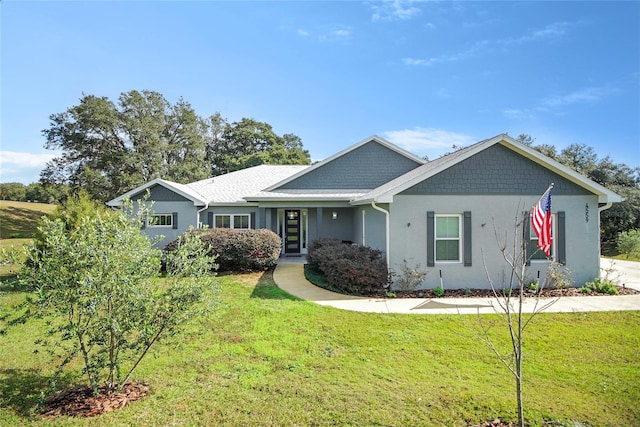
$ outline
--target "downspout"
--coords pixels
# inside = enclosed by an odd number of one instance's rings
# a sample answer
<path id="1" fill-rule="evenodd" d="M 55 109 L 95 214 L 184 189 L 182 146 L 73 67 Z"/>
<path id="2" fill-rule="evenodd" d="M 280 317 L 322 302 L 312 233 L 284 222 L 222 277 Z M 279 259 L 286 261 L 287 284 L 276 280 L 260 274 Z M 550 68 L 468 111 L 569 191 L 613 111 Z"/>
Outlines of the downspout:
<path id="1" fill-rule="evenodd" d="M 203 211 L 207 210 L 209 206 L 209 202 L 207 202 L 203 208 L 197 211 L 196 216 L 196 228 L 201 228 L 200 225 L 200 215 Z"/>
<path id="2" fill-rule="evenodd" d="M 386 247 L 385 251 L 385 255 L 387 266 L 387 270 L 390 271 L 390 263 L 389 250 L 390 246 L 389 235 L 389 211 L 377 206 L 373 200 L 371 203 L 372 208 L 385 214 L 385 247 Z"/>

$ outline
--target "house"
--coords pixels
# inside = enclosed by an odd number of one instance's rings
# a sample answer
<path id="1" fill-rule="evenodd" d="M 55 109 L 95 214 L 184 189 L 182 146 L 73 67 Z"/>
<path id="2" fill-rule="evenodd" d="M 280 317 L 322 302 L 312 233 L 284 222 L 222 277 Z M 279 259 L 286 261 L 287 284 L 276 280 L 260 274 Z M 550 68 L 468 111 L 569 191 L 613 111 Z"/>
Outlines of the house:
<path id="1" fill-rule="evenodd" d="M 132 190 L 109 202 L 109 206 L 119 206 L 125 198 L 140 199 L 149 190 L 155 216 L 145 230 L 151 235 L 164 235 L 163 245 L 176 238 L 191 226 L 228 227 L 237 229 L 269 228 L 283 238 L 282 256 L 305 255 L 311 241 L 319 237 L 329 237 L 382 250 L 392 271 L 405 259 L 412 265 L 418 264 L 431 270 L 421 287 L 434 288 L 442 282 L 445 288 L 488 288 L 487 270 L 497 286 L 508 285 L 509 268 L 502 257 L 496 236 L 513 246 L 516 219 L 531 209 L 550 184 L 554 183 L 552 200 L 553 242 L 551 257 L 569 270 L 577 287 L 599 275 L 600 244 L 599 221 L 601 211 L 622 200 L 620 196 L 508 136 L 502 134 L 428 162 L 376 136 L 368 138 L 312 166 L 284 166 L 262 165 L 185 185 L 157 179 Z M 535 252 L 536 236 L 527 229 L 526 234 L 533 257 L 527 270 L 529 277 L 544 277 L 550 261 L 539 251 Z"/>

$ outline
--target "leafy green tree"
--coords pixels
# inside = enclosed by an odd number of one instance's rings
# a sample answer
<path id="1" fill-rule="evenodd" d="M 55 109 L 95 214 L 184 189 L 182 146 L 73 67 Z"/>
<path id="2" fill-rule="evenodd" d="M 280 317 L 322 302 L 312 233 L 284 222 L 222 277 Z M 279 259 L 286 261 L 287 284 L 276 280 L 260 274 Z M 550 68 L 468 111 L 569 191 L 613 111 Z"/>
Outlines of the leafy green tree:
<path id="1" fill-rule="evenodd" d="M 72 190 L 83 188 L 98 200 L 106 201 L 155 178 L 161 178 L 181 183 L 191 182 L 257 164 L 282 162 L 309 164 L 309 153 L 303 149 L 301 139 L 291 134 L 279 136 L 274 133 L 270 125 L 250 119 L 246 119 L 230 124 L 217 113 L 205 119 L 197 115 L 189 103 L 181 99 L 172 105 L 158 92 L 134 90 L 120 95 L 116 104 L 106 97 L 83 95 L 78 104 L 61 113 L 50 115 L 50 128 L 43 130 L 47 149 L 61 150 L 62 154 L 49 162 L 41 174 L 41 184 L 68 184 Z"/>
<path id="2" fill-rule="evenodd" d="M 617 241 L 617 248 L 619 252 L 626 255 L 627 259 L 632 256 L 640 256 L 640 229 L 634 229 L 619 233 Z"/>
<path id="3" fill-rule="evenodd" d="M 48 327 L 45 338 L 38 341 L 59 361 L 61 370 L 70 362 L 78 357 L 82 360 L 89 384 L 94 392 L 103 381 L 111 392 L 125 384 L 151 347 L 165 337 L 178 332 L 179 325 L 197 315 L 200 307 L 199 303 L 212 284 L 214 259 L 207 255 L 208 248 L 197 239 L 188 239 L 166 259 L 167 271 L 164 285 L 159 277 L 162 253 L 139 231 L 140 223 L 134 217 L 100 208 L 84 214 L 91 203 L 85 196 L 69 200 L 56 218 L 43 218 L 34 244 L 26 248 L 26 259 L 18 276 L 21 283 L 33 292 L 25 304 L 26 313 L 12 322 L 26 320 L 32 317 L 46 318 Z"/>
<path id="4" fill-rule="evenodd" d="M 251 119 L 244 118 L 239 122 L 235 122 L 225 126 L 217 145 L 213 147 L 211 154 L 213 175 L 218 175 L 262 164 L 310 164 L 310 154 L 303 148 L 301 139 L 293 134 L 277 135 L 269 124 Z"/>
<path id="5" fill-rule="evenodd" d="M 12 183 L 0 183 L 0 198 L 3 200 L 24 201 L 26 193 L 26 187 L 21 183 L 14 182 Z"/>

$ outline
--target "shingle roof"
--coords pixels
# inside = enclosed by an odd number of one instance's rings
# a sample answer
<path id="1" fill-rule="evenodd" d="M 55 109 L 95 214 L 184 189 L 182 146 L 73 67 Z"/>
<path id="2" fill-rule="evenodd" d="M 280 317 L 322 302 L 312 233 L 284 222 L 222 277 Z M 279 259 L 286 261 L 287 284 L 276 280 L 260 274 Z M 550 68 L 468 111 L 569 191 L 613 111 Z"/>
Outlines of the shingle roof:
<path id="1" fill-rule="evenodd" d="M 246 203 L 245 198 L 261 192 L 262 190 L 279 182 L 310 166 L 303 165 L 261 165 L 206 179 L 186 185 L 191 189 L 202 195 L 205 200 L 210 204 Z"/>

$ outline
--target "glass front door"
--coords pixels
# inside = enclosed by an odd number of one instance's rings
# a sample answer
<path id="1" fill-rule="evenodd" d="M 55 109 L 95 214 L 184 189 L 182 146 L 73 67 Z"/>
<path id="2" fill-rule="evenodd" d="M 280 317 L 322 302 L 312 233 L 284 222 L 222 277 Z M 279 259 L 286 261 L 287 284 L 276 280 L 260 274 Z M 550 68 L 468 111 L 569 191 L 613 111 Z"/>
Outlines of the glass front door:
<path id="1" fill-rule="evenodd" d="M 301 253 L 301 246 L 300 231 L 301 219 L 300 210 L 285 210 L 284 214 L 285 226 L 285 254 L 297 254 Z"/>

